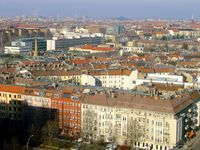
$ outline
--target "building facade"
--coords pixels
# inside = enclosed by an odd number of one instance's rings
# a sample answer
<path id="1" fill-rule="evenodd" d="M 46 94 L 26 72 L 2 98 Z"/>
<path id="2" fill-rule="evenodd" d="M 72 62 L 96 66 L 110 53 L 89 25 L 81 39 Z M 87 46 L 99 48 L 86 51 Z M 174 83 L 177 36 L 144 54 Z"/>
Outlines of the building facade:
<path id="1" fill-rule="evenodd" d="M 147 149 L 160 150 L 168 150 L 172 149 L 185 140 L 188 132 L 194 129 L 194 126 L 197 126 L 197 114 L 197 109 L 192 109 L 197 106 L 192 104 L 192 99 L 188 94 L 183 97 L 177 97 L 173 99 L 163 100 L 158 97 L 139 96 L 125 93 L 101 93 L 91 94 L 85 95 L 82 104 L 82 131 L 86 137 L 95 140 L 114 141 L 121 145 L 123 144 L 134 145 L 135 147 Z"/>
<path id="2" fill-rule="evenodd" d="M 65 134 L 69 135 L 71 137 L 76 137 L 80 136 L 81 132 L 81 107 L 80 96 L 76 94 L 73 93 L 73 91 L 67 90 L 62 90 L 64 91 L 56 92 L 55 92 L 53 97 L 52 100 L 52 108 L 58 110 L 59 114 L 59 128 L 62 129 L 62 133 Z"/>
<path id="3" fill-rule="evenodd" d="M 56 36 L 51 39 L 53 40 L 47 40 L 47 50 L 58 50 L 69 49 L 67 48 L 75 46 L 79 45 L 92 44 L 100 45 L 98 44 L 103 44 L 104 40 L 104 35 L 102 34 L 78 34 L 77 36 L 77 33 L 70 33 L 69 35 L 63 36 Z"/>

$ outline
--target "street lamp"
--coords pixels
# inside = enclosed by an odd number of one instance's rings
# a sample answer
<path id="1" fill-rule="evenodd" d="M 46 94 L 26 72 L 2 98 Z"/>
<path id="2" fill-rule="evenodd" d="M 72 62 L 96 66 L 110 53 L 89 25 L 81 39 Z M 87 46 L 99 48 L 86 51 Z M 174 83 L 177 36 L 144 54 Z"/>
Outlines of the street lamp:
<path id="1" fill-rule="evenodd" d="M 29 146 L 29 143 L 30 139 L 35 135 L 31 134 L 27 141 L 27 145 L 26 143 L 27 147 L 27 150 L 28 150 Z"/>

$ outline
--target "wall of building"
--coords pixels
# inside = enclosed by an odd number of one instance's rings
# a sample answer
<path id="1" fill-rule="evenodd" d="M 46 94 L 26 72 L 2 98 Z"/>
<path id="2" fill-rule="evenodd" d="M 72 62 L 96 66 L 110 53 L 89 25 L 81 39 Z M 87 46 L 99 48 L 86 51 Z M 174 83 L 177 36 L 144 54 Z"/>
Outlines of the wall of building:
<path id="1" fill-rule="evenodd" d="M 47 50 L 53 50 L 68 49 L 70 47 L 78 45 L 93 44 L 100 45 L 98 44 L 103 44 L 104 40 L 104 37 L 100 37 L 96 36 L 97 37 L 83 37 L 77 38 L 65 39 L 67 38 L 57 39 L 47 40 Z"/>
<path id="2" fill-rule="evenodd" d="M 138 126 L 137 130 L 139 130 L 134 132 L 140 132 L 141 136 L 138 137 L 138 142 L 136 142 L 136 147 L 143 148 L 150 148 L 150 146 L 153 146 L 153 149 L 160 148 L 168 150 L 174 147 L 178 141 L 176 138 L 176 135 L 178 127 L 182 127 L 177 123 L 177 119 L 175 118 L 175 114 L 154 112 L 121 107 L 115 107 L 101 106 L 84 103 L 82 105 L 82 131 L 86 137 L 96 140 L 114 141 L 121 145 L 125 144 L 125 143 L 129 144 L 129 134 L 132 132 L 133 126 Z M 129 123 L 134 120 L 137 120 L 138 125 Z"/>
<path id="3" fill-rule="evenodd" d="M 75 95 L 70 92 L 64 91 L 66 92 L 60 93 L 55 93 L 53 98 L 52 101 L 52 107 L 53 109 L 57 109 L 59 113 L 59 127 L 64 131 L 61 133 L 67 134 L 74 137 L 80 136 L 81 130 L 81 106 L 79 96 Z"/>
<path id="4" fill-rule="evenodd" d="M 81 77 L 81 85 L 87 85 L 92 86 L 96 86 L 96 80 L 93 76 L 84 74 L 82 74 Z"/>

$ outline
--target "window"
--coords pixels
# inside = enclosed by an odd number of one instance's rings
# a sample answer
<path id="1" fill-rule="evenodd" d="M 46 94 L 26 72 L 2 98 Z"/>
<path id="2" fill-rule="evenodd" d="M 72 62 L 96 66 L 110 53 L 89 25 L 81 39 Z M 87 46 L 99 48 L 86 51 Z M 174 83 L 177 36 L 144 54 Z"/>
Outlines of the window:
<path id="1" fill-rule="evenodd" d="M 126 121 L 126 117 L 123 117 L 123 121 Z"/>

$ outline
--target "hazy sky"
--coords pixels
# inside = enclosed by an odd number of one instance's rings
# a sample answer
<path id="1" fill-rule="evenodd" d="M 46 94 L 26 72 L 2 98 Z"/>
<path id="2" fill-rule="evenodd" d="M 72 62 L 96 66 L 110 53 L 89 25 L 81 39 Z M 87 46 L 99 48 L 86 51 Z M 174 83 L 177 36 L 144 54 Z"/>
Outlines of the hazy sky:
<path id="1" fill-rule="evenodd" d="M 191 18 L 192 14 L 197 18 L 200 18 L 200 0 L 0 0 L 0 16 L 5 16 L 28 15 L 36 15 L 34 14 L 45 16 L 57 16 L 58 13 L 61 16 L 73 16 L 71 17 L 80 16 L 85 16 L 103 18 L 117 17 L 122 16 L 132 18 L 180 18 L 180 19 L 184 18 L 188 19 Z"/>

